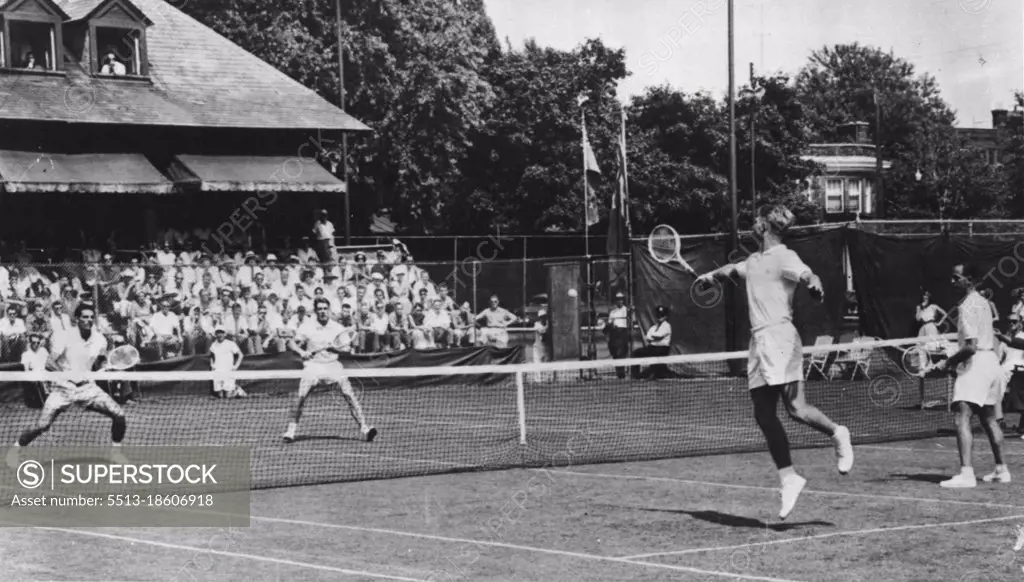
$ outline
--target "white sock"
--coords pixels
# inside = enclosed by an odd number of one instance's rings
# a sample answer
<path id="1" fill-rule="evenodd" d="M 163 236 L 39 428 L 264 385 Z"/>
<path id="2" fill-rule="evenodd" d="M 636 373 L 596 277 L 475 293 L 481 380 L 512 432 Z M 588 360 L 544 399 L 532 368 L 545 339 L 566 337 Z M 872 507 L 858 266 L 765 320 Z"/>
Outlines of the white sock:
<path id="1" fill-rule="evenodd" d="M 19 447 L 21 446 L 19 441 L 17 439 L 13 445 L 13 447 Z"/>
<path id="2" fill-rule="evenodd" d="M 962 467 L 961 470 L 961 474 L 965 475 L 974 476 L 974 474 L 973 467 Z"/>
<path id="3" fill-rule="evenodd" d="M 791 466 L 786 468 L 779 470 L 779 473 L 781 482 L 785 483 L 786 480 L 797 476 L 794 466 Z"/>
<path id="4" fill-rule="evenodd" d="M 995 465 L 995 470 L 998 472 L 1008 472 L 1008 468 L 1005 464 Z"/>

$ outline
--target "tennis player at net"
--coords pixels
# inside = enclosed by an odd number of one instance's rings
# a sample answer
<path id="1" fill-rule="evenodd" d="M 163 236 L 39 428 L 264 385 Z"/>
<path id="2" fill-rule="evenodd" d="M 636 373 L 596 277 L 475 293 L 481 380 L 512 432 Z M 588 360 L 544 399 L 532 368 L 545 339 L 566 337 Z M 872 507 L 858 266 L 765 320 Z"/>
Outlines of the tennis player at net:
<path id="1" fill-rule="evenodd" d="M 372 442 L 378 431 L 367 423 L 361 406 L 355 394 L 350 381 L 343 374 L 343 367 L 338 358 L 344 343 L 340 338 L 342 334 L 351 332 L 330 318 L 330 303 L 326 298 L 320 297 L 313 302 L 315 318 L 307 321 L 300 326 L 294 338 L 289 341 L 289 348 L 303 359 L 304 370 L 314 372 L 314 378 L 303 378 L 300 382 L 297 401 L 291 412 L 291 420 L 283 437 L 286 442 L 294 442 L 305 401 L 314 387 L 320 384 L 326 384 L 338 387 L 348 402 L 352 416 L 359 425 L 363 436 L 367 442 Z"/>
<path id="2" fill-rule="evenodd" d="M 979 274 L 977 267 L 973 265 L 956 264 L 952 272 L 952 284 L 966 294 L 958 308 L 959 316 L 958 327 L 959 351 L 935 367 L 940 371 L 956 371 L 957 376 L 953 388 L 953 408 L 956 415 L 957 439 L 961 462 L 960 472 L 950 479 L 939 483 L 943 488 L 974 488 L 977 483 L 972 463 L 973 437 L 971 423 L 973 415 L 978 415 L 991 446 L 995 462 L 995 471 L 983 477 L 984 482 L 1010 482 L 1011 477 L 1002 457 L 1003 434 L 996 418 L 995 405 L 1002 396 L 1002 369 L 996 353 L 996 335 L 993 327 L 994 313 L 988 300 L 981 295 L 975 287 Z"/>
<path id="3" fill-rule="evenodd" d="M 782 237 L 795 220 L 794 216 L 786 207 L 776 205 L 760 207 L 753 230 L 760 243 L 760 251 L 752 254 L 743 263 L 727 265 L 697 278 L 701 284 L 708 284 L 715 278 L 741 277 L 745 280 L 749 306 L 749 318 L 752 325 L 748 367 L 748 379 L 756 420 L 766 439 L 769 450 L 780 474 L 782 504 L 779 516 L 784 520 L 795 506 L 798 496 L 807 482 L 793 468 L 787 434 L 776 413 L 780 395 L 791 418 L 833 437 L 838 460 L 838 471 L 846 475 L 853 466 L 854 455 L 848 428 L 835 424 L 822 412 L 806 402 L 802 370 L 802 340 L 792 321 L 793 313 L 792 302 L 797 285 L 803 282 L 816 297 L 823 298 L 822 282 L 799 257 L 782 243 Z"/>
<path id="4" fill-rule="evenodd" d="M 123 409 L 92 380 L 81 379 L 76 381 L 64 380 L 52 382 L 41 412 L 34 426 L 22 433 L 8 453 L 7 464 L 16 468 L 19 464 L 19 448 L 28 445 L 48 430 L 59 415 L 74 404 L 108 417 L 112 420 L 111 436 L 114 449 L 111 454 L 111 460 L 117 464 L 127 464 L 127 459 L 115 448 L 120 446 L 126 432 L 126 421 Z M 55 338 L 51 363 L 57 370 L 83 374 L 100 369 L 103 365 L 107 351 L 107 339 L 94 328 L 96 312 L 92 303 L 82 303 L 75 309 L 77 327 L 69 330 L 59 338 Z"/>

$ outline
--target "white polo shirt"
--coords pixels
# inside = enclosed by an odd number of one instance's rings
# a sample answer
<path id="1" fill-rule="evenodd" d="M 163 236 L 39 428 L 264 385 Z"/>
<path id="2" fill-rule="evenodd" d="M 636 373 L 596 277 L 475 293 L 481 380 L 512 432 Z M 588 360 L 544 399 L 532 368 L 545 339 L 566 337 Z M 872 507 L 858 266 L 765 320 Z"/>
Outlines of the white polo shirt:
<path id="1" fill-rule="evenodd" d="M 438 311 L 430 310 L 425 312 L 424 322 L 424 326 L 430 328 L 452 328 L 452 321 L 448 311 Z"/>
<path id="2" fill-rule="evenodd" d="M 214 341 L 210 347 L 210 354 L 212 355 L 213 371 L 229 371 L 234 369 L 234 359 L 236 355 L 241 355 L 241 351 L 237 344 L 233 341 L 226 339 L 223 341 Z"/>
<path id="3" fill-rule="evenodd" d="M 299 328 L 296 335 L 297 340 L 305 343 L 307 351 L 317 352 L 310 361 L 323 362 L 330 362 L 337 361 L 336 354 L 321 350 L 334 345 L 336 339 L 346 330 L 341 324 L 329 318 L 326 324 L 322 325 L 314 318 L 304 322 Z"/>
<path id="4" fill-rule="evenodd" d="M 649 339 L 650 346 L 666 347 L 671 345 L 671 335 L 672 333 L 671 326 L 666 320 L 665 322 L 655 323 L 648 331 L 647 338 L 650 338 L 656 335 L 661 336 L 660 339 L 654 340 Z"/>
<path id="5" fill-rule="evenodd" d="M 106 354 L 108 344 L 106 338 L 98 329 L 94 329 L 87 340 L 83 339 L 80 331 L 77 327 L 68 331 L 60 345 L 54 348 L 56 356 L 55 362 L 62 371 L 71 372 L 90 372 L 97 358 Z"/>
<path id="6" fill-rule="evenodd" d="M 179 329 L 179 322 L 178 317 L 174 313 L 168 312 L 166 315 L 161 312 L 156 312 L 150 319 L 150 327 L 157 336 L 171 336 L 175 335 L 175 331 Z"/>
<path id="7" fill-rule="evenodd" d="M 959 307 L 959 316 L 958 333 L 959 345 L 962 350 L 968 339 L 976 339 L 976 349 L 980 351 L 989 351 L 994 350 L 996 342 L 993 329 L 993 320 L 991 308 L 989 302 L 976 291 L 972 291 L 964 298 Z"/>
<path id="8" fill-rule="evenodd" d="M 21 355 L 21 363 L 24 367 L 25 371 L 44 371 L 49 355 L 46 349 L 40 345 L 40 346 L 35 352 L 28 348 Z"/>
<path id="9" fill-rule="evenodd" d="M 805 264 L 795 252 L 780 244 L 765 251 L 752 254 L 744 262 L 737 265 L 737 274 L 745 279 L 749 306 L 749 317 L 752 330 L 757 331 L 769 326 L 792 320 L 792 303 L 795 291 L 802 277 L 811 272 L 810 268 Z"/>

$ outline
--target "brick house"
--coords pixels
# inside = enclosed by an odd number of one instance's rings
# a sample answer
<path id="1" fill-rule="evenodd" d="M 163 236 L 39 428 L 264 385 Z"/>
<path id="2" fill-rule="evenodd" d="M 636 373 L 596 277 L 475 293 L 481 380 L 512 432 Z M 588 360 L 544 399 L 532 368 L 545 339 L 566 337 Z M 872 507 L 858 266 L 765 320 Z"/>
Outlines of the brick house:
<path id="1" fill-rule="evenodd" d="M 369 128 L 307 88 L 162 0 L 0 0 L 0 234 L 6 243 L 24 239 L 31 247 L 94 248 L 115 231 L 119 248 L 145 246 L 163 229 L 217 228 L 243 207 L 256 227 L 250 232 L 273 239 L 307 234 L 314 207 L 338 208 L 345 185 L 336 175 L 341 132 L 367 132 Z"/>

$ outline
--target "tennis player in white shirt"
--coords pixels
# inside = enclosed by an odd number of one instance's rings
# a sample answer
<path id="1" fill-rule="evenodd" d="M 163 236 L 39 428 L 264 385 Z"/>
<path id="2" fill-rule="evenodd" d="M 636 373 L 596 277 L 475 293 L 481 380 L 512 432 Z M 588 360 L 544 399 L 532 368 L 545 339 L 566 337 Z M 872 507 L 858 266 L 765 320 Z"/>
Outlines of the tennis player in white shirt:
<path id="1" fill-rule="evenodd" d="M 959 317 L 958 327 L 959 351 L 936 366 L 939 371 L 955 371 L 957 376 L 953 388 L 953 408 L 956 415 L 957 439 L 961 463 L 960 473 L 939 484 L 945 488 L 974 488 L 977 482 L 972 463 L 973 437 L 971 423 L 973 415 L 978 415 L 992 449 L 996 469 L 982 478 L 986 482 L 1010 483 L 1011 477 L 1002 455 L 1003 433 L 996 418 L 995 406 L 1002 394 L 1002 369 L 996 351 L 996 335 L 993 328 L 994 315 L 989 302 L 975 288 L 980 272 L 975 265 L 956 264 L 952 272 L 952 284 L 966 294 L 958 307 Z"/>
<path id="2" fill-rule="evenodd" d="M 63 380 L 51 382 L 51 390 L 35 423 L 31 428 L 21 434 L 8 453 L 6 460 L 8 465 L 14 468 L 19 467 L 19 448 L 28 445 L 48 430 L 59 415 L 74 404 L 111 418 L 111 436 L 114 449 L 110 459 L 117 464 L 127 464 L 127 460 L 118 450 L 125 435 L 127 426 L 123 409 L 92 380 L 83 379 L 78 381 Z M 84 374 L 100 368 L 107 354 L 107 339 L 93 327 L 96 313 L 93 304 L 83 303 L 76 310 L 77 327 L 69 331 L 63 341 L 56 343 L 52 361 L 60 371 Z"/>
<path id="3" fill-rule="evenodd" d="M 766 439 L 771 455 L 780 475 L 782 504 L 779 516 L 784 520 L 793 509 L 807 480 L 797 474 L 792 464 L 788 437 L 777 415 L 777 403 L 781 397 L 791 418 L 833 438 L 838 459 L 838 471 L 846 475 L 853 466 L 853 450 L 848 429 L 833 422 L 822 412 L 806 402 L 802 370 L 803 361 L 802 340 L 792 321 L 792 302 L 797 285 L 803 282 L 814 295 L 824 299 L 821 281 L 799 257 L 782 243 L 782 237 L 796 218 L 783 205 L 761 206 L 753 229 L 761 244 L 760 251 L 752 254 L 743 263 L 727 265 L 699 278 L 699 283 L 708 284 L 716 277 L 725 278 L 736 276 L 745 279 L 752 330 L 749 350 L 748 379 L 756 420 Z"/>
<path id="4" fill-rule="evenodd" d="M 211 367 L 214 372 L 234 371 L 239 369 L 244 357 L 239 347 L 234 341 L 227 339 L 226 329 L 223 325 L 217 324 L 214 331 L 215 338 L 210 347 Z M 234 398 L 245 397 L 246 393 L 238 386 L 235 378 L 225 380 L 215 380 L 213 390 L 216 398 Z"/>
<path id="5" fill-rule="evenodd" d="M 358 424 L 366 442 L 372 442 L 379 432 L 367 423 L 361 406 L 338 358 L 338 354 L 342 352 L 339 336 L 344 333 L 350 333 L 342 325 L 330 318 L 330 305 L 326 298 L 317 298 L 314 303 L 315 319 L 307 321 L 299 329 L 295 338 L 289 342 L 289 348 L 302 358 L 305 371 L 314 373 L 313 378 L 303 378 L 300 382 L 297 401 L 291 412 L 291 420 L 283 437 L 286 442 L 295 442 L 298 424 L 301 418 L 304 402 L 314 387 L 322 383 L 339 387 L 349 405 L 351 414 Z"/>

